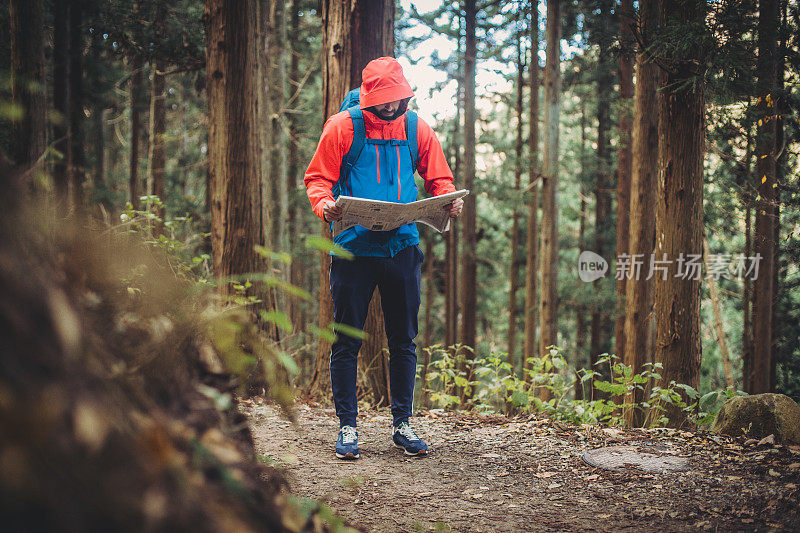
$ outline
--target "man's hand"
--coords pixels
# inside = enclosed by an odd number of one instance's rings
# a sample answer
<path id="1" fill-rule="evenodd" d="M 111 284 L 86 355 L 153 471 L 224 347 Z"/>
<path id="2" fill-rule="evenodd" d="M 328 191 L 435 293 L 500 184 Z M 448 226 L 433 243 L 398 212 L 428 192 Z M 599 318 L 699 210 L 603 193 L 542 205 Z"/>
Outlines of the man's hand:
<path id="1" fill-rule="evenodd" d="M 463 198 L 457 198 L 451 203 L 444 206 L 444 210 L 449 211 L 449 215 L 452 219 L 458 217 L 462 211 L 464 203 Z"/>
<path id="2" fill-rule="evenodd" d="M 323 210 L 324 221 L 329 222 L 336 221 L 341 219 L 342 213 L 341 207 L 337 207 L 335 201 L 331 200 L 326 200 Z"/>

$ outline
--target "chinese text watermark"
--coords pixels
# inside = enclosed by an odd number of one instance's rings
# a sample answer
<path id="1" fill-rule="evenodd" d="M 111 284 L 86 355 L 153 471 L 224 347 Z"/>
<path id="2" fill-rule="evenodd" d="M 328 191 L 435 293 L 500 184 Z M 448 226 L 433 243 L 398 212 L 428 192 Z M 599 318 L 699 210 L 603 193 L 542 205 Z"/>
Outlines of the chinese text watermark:
<path id="1" fill-rule="evenodd" d="M 704 262 L 702 254 L 688 254 L 680 253 L 677 258 L 669 259 L 665 253 L 659 257 L 654 254 L 620 254 L 617 258 L 615 272 L 615 280 L 640 279 L 648 280 L 659 276 L 665 281 L 670 274 L 670 266 L 674 264 L 672 276 L 686 280 L 700 280 L 705 266 L 706 275 L 717 280 L 721 278 L 741 280 L 745 278 L 757 279 L 762 255 L 757 253 L 754 257 L 741 254 L 710 254 Z M 580 279 L 585 282 L 591 282 L 604 277 L 609 268 L 608 263 L 602 256 L 590 251 L 581 251 L 578 262 L 578 271 Z"/>

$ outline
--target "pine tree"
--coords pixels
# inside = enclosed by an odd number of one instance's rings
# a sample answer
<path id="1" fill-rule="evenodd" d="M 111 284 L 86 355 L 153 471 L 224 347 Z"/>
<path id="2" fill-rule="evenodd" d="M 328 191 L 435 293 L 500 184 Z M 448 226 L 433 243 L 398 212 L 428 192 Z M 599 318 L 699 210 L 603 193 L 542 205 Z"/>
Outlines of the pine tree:
<path id="1" fill-rule="evenodd" d="M 22 119 L 15 124 L 10 155 L 13 162 L 23 174 L 28 185 L 33 184 L 33 170 L 41 169 L 41 159 L 46 147 L 47 133 L 45 118 L 47 109 L 45 88 L 44 35 L 44 19 L 43 4 L 41 0 L 12 0 L 9 5 L 10 18 L 11 64 L 11 77 L 12 101 L 21 107 L 23 114 Z"/>
<path id="2" fill-rule="evenodd" d="M 57 196 L 62 209 L 67 207 L 69 200 L 69 181 L 68 168 L 69 146 L 68 109 L 68 78 L 69 14 L 69 2 L 55 2 L 53 6 L 53 109 L 57 115 L 53 125 L 53 144 L 57 154 L 53 167 L 53 177 Z"/>
<path id="3" fill-rule="evenodd" d="M 262 189 L 264 166 L 260 157 L 263 147 L 257 131 L 259 115 L 257 95 L 265 88 L 259 84 L 258 63 L 267 61 L 259 26 L 256 3 L 227 0 L 206 0 L 205 15 L 207 46 L 207 76 L 209 131 L 208 154 L 214 274 L 224 282 L 233 278 L 263 271 L 263 263 L 256 251 L 256 247 L 267 245 L 265 229 Z M 257 282 L 248 293 L 262 300 L 256 308 L 272 307 L 267 291 Z M 230 290 L 230 283 L 223 283 L 223 288 Z"/>
<path id="4" fill-rule="evenodd" d="M 773 347 L 774 341 L 772 328 L 775 273 L 776 190 L 777 184 L 775 177 L 777 94 L 777 58 L 778 0 L 761 0 L 759 4 L 758 45 L 758 110 L 759 118 L 756 136 L 756 174 L 758 197 L 755 208 L 754 248 L 755 256 L 759 262 L 758 277 L 754 280 L 753 295 L 753 355 L 750 375 L 745 377 L 745 390 L 750 393 L 764 393 L 773 390 L 772 371 L 774 362 Z"/>
<path id="5" fill-rule="evenodd" d="M 673 381 L 696 389 L 699 383 L 701 354 L 700 333 L 700 278 L 689 265 L 689 259 L 702 257 L 702 220 L 705 93 L 702 72 L 697 71 L 696 65 L 703 64 L 698 41 L 703 35 L 695 35 L 689 46 L 674 46 L 665 52 L 663 60 L 667 69 L 658 93 L 659 112 L 659 181 L 656 208 L 656 236 L 655 259 L 668 261 L 666 275 L 655 274 L 655 311 L 656 329 L 655 362 L 663 364 L 661 385 L 667 386 Z M 705 1 L 662 0 L 660 7 L 660 20 L 674 31 L 675 24 L 701 29 L 705 13 Z M 663 405 L 670 425 L 676 427 L 685 424 L 687 413 L 674 404 Z M 660 416 L 656 410 L 651 410 L 651 417 Z"/>
<path id="6" fill-rule="evenodd" d="M 511 252 L 511 258 L 509 272 L 509 315 L 508 338 L 508 361 L 513 369 L 516 365 L 516 354 L 517 296 L 519 270 L 520 212 L 515 202 L 512 215 Z M 521 32 L 517 36 L 517 94 L 515 110 L 517 119 L 515 147 L 514 182 L 515 196 L 519 196 L 521 192 L 523 133 L 523 95 L 525 63 Z"/>
<path id="7" fill-rule="evenodd" d="M 657 188 L 659 131 L 657 89 L 660 70 L 642 47 L 636 54 L 637 83 L 635 88 L 632 133 L 632 160 L 630 194 L 630 207 L 629 254 L 632 261 L 641 261 L 642 265 L 638 275 L 633 269 L 626 283 L 625 330 L 625 348 L 623 362 L 632 367 L 634 373 L 640 374 L 652 351 L 651 339 L 654 281 L 646 271 L 651 255 L 654 251 L 655 231 L 654 214 Z M 647 43 L 652 39 L 658 19 L 657 2 L 653 0 L 639 0 L 639 33 Z M 639 426 L 644 421 L 641 411 L 630 409 L 624 413 L 629 426 Z M 627 402 L 640 404 L 643 399 L 642 391 L 636 389 Z"/>
<path id="8" fill-rule="evenodd" d="M 149 210 L 153 211 L 160 221 L 154 225 L 153 230 L 156 236 L 163 232 L 165 212 L 162 204 L 167 201 L 166 193 L 166 81 L 164 73 L 166 66 L 166 62 L 159 58 L 153 61 L 151 72 L 152 77 L 151 86 L 149 123 L 149 172 L 147 180 L 147 195 L 159 197 L 161 205 L 156 204 L 149 206 Z"/>
<path id="9" fill-rule="evenodd" d="M 620 45 L 621 49 L 618 68 L 619 88 L 619 145 L 617 152 L 617 258 L 629 253 L 629 245 L 632 150 L 631 145 L 634 86 L 633 81 L 633 35 L 634 13 L 632 0 L 622 0 L 620 7 Z M 625 360 L 626 346 L 625 335 L 626 279 L 618 279 L 616 285 L 615 346 L 614 352 L 621 360 Z"/>
<path id="10" fill-rule="evenodd" d="M 83 69 L 84 41 L 83 18 L 83 0 L 71 0 L 69 12 L 69 106 L 70 164 L 69 173 L 73 208 L 81 209 L 85 207 L 86 164 L 85 151 Z"/>
<path id="11" fill-rule="evenodd" d="M 476 236 L 477 210 L 475 184 L 475 89 L 477 49 L 476 31 L 477 9 L 475 0 L 465 0 L 464 5 L 465 43 L 464 68 L 464 188 L 470 190 L 471 194 L 465 198 L 462 218 L 463 244 L 461 287 L 461 308 L 462 312 L 461 343 L 474 349 L 476 344 L 477 322 L 476 312 L 477 304 L 477 293 Z"/>
<path id="12" fill-rule="evenodd" d="M 539 235 L 538 217 L 539 205 L 539 181 L 540 177 L 539 158 L 539 103 L 540 71 L 538 54 L 539 50 L 539 33 L 538 0 L 530 0 L 530 19 L 529 32 L 530 36 L 529 57 L 529 96 L 528 181 L 529 190 L 526 246 L 525 305 L 525 316 L 523 358 L 523 370 L 529 367 L 528 358 L 535 356 L 538 348 L 536 331 L 537 327 L 538 303 L 537 284 L 538 279 Z"/>
<path id="13" fill-rule="evenodd" d="M 558 263 L 558 214 L 557 207 L 560 103 L 560 57 L 561 11 L 560 1 L 548 0 L 547 4 L 546 47 L 546 60 L 544 84 L 545 90 L 545 139 L 543 157 L 542 182 L 542 225 L 540 256 L 541 281 L 540 318 L 541 323 L 540 354 L 548 353 L 550 346 L 557 345 L 557 318 L 558 298 L 557 285 Z M 543 393 L 543 399 L 549 398 L 549 390 Z"/>
<path id="14" fill-rule="evenodd" d="M 130 68 L 130 114 L 131 128 L 128 191 L 129 200 L 134 210 L 140 209 L 141 188 L 139 174 L 139 151 L 141 140 L 144 83 L 143 82 L 143 73 L 144 65 L 139 55 L 131 55 L 129 60 Z"/>

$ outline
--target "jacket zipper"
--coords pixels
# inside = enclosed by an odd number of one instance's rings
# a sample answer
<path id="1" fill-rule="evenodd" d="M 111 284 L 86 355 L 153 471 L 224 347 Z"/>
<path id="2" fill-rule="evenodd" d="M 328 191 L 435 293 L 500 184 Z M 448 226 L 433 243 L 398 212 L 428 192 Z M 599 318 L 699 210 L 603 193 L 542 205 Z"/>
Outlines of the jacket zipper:
<path id="1" fill-rule="evenodd" d="M 396 145 L 397 153 L 397 161 L 398 165 L 397 170 L 398 192 L 398 201 L 400 201 L 401 197 L 401 176 L 400 172 L 401 166 L 400 168 L 401 163 L 399 145 Z"/>
<path id="2" fill-rule="evenodd" d="M 376 156 L 376 161 L 377 179 L 377 183 L 380 184 L 380 158 L 378 146 L 377 144 L 373 146 L 375 146 Z"/>

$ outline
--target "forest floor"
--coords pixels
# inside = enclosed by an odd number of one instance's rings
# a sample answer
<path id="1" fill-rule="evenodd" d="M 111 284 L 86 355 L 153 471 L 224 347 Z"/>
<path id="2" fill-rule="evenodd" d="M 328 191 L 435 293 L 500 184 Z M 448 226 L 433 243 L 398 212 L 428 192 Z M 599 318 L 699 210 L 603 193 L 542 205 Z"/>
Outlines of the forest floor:
<path id="1" fill-rule="evenodd" d="M 538 416 L 510 418 L 434 410 L 418 414 L 413 421 L 418 434 L 430 444 L 428 457 L 408 459 L 390 440 L 390 415 L 388 409 L 362 411 L 359 416 L 359 461 L 336 460 L 333 450 L 338 424 L 332 408 L 298 404 L 295 425 L 269 403 L 247 400 L 241 405 L 250 418 L 257 453 L 284 469 L 294 494 L 323 500 L 353 526 L 368 531 L 800 531 L 800 448 L 675 430 L 637 430 L 569 425 Z M 582 458 L 586 450 L 619 445 L 649 447 L 656 446 L 665 454 L 689 459 L 687 471 L 651 474 L 627 465 L 617 472 L 590 467 Z"/>

